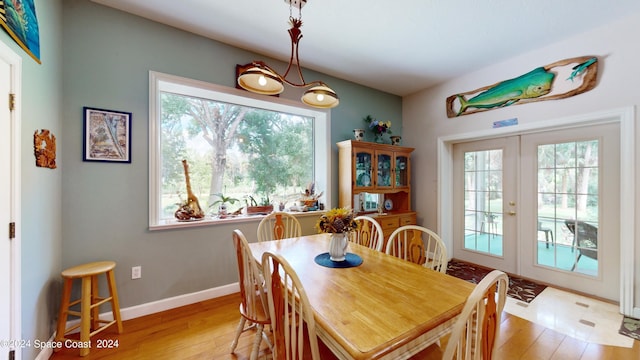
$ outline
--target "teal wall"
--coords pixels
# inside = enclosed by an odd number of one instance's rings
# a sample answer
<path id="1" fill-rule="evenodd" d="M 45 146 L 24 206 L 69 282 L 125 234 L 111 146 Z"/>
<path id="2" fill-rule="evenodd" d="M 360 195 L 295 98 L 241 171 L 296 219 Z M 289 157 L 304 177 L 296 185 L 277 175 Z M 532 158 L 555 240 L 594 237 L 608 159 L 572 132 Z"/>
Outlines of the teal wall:
<path id="1" fill-rule="evenodd" d="M 66 137 L 62 130 L 62 49 L 62 6 L 60 0 L 35 0 L 40 36 L 41 65 L 24 52 L 4 31 L 0 31 L 0 40 L 22 57 L 22 94 L 17 94 L 21 102 L 22 117 L 20 120 L 22 133 L 20 137 L 21 167 L 21 223 L 17 224 L 21 233 L 21 292 L 22 330 L 21 339 L 40 340 L 45 341 L 53 334 L 59 300 L 62 239 L 61 220 L 62 207 L 61 190 L 61 182 L 64 165 L 60 158 Z M 58 168 L 54 170 L 36 167 L 33 152 L 33 135 L 35 130 L 48 129 L 57 137 L 58 161 Z M 34 359 L 37 353 L 36 349 L 26 347 L 23 351 L 23 359 Z"/>
<path id="2" fill-rule="evenodd" d="M 111 259 L 117 262 L 116 276 L 122 307 L 128 307 L 237 282 L 235 258 L 232 251 L 231 232 L 236 228 L 243 230 L 250 240 L 255 238 L 257 222 L 160 231 L 148 231 L 148 194 L 149 70 L 156 71 L 233 87 L 235 79 L 235 65 L 247 63 L 262 56 L 86 1 L 66 0 L 63 4 L 63 110 L 62 130 L 66 141 L 60 152 L 64 165 L 62 176 L 62 266 L 66 267 L 89 261 Z M 307 79 L 321 79 L 331 85 L 341 98 L 340 106 L 331 111 L 333 193 L 337 204 L 337 149 L 334 143 L 352 137 L 352 129 L 363 126 L 362 118 L 368 114 L 395 122 L 393 130 L 399 132 L 401 125 L 402 98 L 309 71 L 304 74 Z M 84 106 L 132 112 L 132 164 L 82 162 L 82 110 Z M 142 279 L 130 280 L 130 267 L 142 265 Z M 283 97 L 298 99 L 298 93 L 284 93 Z M 283 70 L 287 66 L 265 58 Z M 307 219 L 305 228 L 310 231 L 312 222 Z"/>
<path id="3" fill-rule="evenodd" d="M 192 78 L 230 87 L 234 86 L 234 65 L 260 58 L 279 65 L 270 59 L 83 0 L 35 0 L 40 32 L 41 65 L 30 58 L 4 31 L 0 31 L 0 40 L 23 57 L 22 89 L 21 150 L 21 245 L 22 339 L 46 341 L 54 332 L 61 287 L 60 272 L 63 268 L 89 261 L 111 259 L 118 263 L 116 275 L 123 308 L 219 286 L 237 281 L 235 260 L 232 253 L 230 237 L 232 229 L 239 228 L 247 234 L 255 234 L 257 223 L 212 226 L 182 230 L 148 232 L 148 71 L 152 70 Z M 330 84 L 340 95 L 341 105 L 333 110 L 331 124 L 334 202 L 337 202 L 337 142 L 351 137 L 353 128 L 362 127 L 362 117 L 370 113 L 379 119 L 392 119 L 394 133 L 400 133 L 402 101 L 399 97 L 305 70 L 307 79 L 321 79 Z M 82 162 L 82 106 L 89 106 L 133 112 L 133 144 L 131 165 Z M 57 138 L 58 169 L 53 170 L 34 167 L 33 134 L 37 129 L 50 129 Z M 135 265 L 143 266 L 143 279 L 130 281 L 129 268 Z M 24 348 L 22 359 L 34 359 L 39 352 L 36 348 Z M 303 227 L 310 233 L 314 218 L 304 218 Z M 298 93 L 285 93 L 283 97 L 298 99 Z"/>

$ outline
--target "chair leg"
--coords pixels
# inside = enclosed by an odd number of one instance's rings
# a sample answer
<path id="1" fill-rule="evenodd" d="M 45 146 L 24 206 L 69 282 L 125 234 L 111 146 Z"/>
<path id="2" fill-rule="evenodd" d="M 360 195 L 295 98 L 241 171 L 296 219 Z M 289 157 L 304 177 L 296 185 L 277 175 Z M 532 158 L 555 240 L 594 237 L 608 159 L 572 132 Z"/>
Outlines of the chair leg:
<path id="1" fill-rule="evenodd" d="M 98 278 L 96 274 L 91 277 L 91 305 L 95 304 L 100 301 L 99 296 Z M 91 309 L 91 330 L 93 331 L 97 330 L 100 326 L 99 319 L 99 306 L 96 306 Z"/>
<path id="2" fill-rule="evenodd" d="M 244 329 L 245 323 L 246 323 L 246 319 L 242 316 L 241 315 L 240 320 L 240 321 L 237 327 L 235 337 L 231 345 L 230 352 L 232 354 L 237 346 L 239 338 Z"/>
<path id="3" fill-rule="evenodd" d="M 62 341 L 65 335 L 66 329 L 66 324 L 68 316 L 69 306 L 71 296 L 72 280 L 70 279 L 64 279 L 62 294 L 62 298 L 59 311 L 56 334 L 55 340 L 58 342 Z M 53 349 L 55 353 L 61 349 L 57 347 Z"/>
<path id="4" fill-rule="evenodd" d="M 252 348 L 252 350 L 250 360 L 256 360 L 258 356 L 259 351 L 261 342 L 263 337 L 263 331 L 264 325 L 262 324 L 257 324 L 256 329 L 257 327 L 257 331 Z"/>
<path id="5" fill-rule="evenodd" d="M 548 249 L 549 247 L 549 233 L 545 230 L 542 231 L 545 233 L 546 248 Z"/>
<path id="6" fill-rule="evenodd" d="M 263 328 L 262 335 L 263 340 L 264 340 L 271 351 L 273 351 L 273 345 L 266 332 L 266 328 Z"/>
<path id="7" fill-rule="evenodd" d="M 571 271 L 574 271 L 577 266 L 579 260 L 582 255 L 583 254 L 579 253 L 571 269 Z"/>
<path id="8" fill-rule="evenodd" d="M 91 300 L 92 280 L 92 276 L 86 276 L 82 278 L 81 310 L 80 342 L 81 342 L 80 352 L 80 356 L 85 356 L 89 354 L 90 348 L 84 344 L 89 344 L 90 338 L 91 309 Z"/>
<path id="9" fill-rule="evenodd" d="M 551 239 L 551 245 L 554 246 L 555 246 L 553 231 L 548 229 L 546 229 L 542 231 L 546 232 L 545 233 L 546 244 L 546 248 L 549 248 L 549 239 Z"/>
<path id="10" fill-rule="evenodd" d="M 118 328 L 118 333 L 123 333 L 123 326 L 121 318 L 118 295 L 116 285 L 115 279 L 115 275 L 113 270 L 106 272 L 108 286 L 111 298 L 112 314 Z"/>

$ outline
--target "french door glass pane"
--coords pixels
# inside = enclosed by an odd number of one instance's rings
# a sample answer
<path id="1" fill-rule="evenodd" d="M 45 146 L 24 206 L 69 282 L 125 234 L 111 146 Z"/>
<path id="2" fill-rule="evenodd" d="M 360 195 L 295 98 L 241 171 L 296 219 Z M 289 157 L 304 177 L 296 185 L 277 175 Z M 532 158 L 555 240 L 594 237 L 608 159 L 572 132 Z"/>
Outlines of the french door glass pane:
<path id="1" fill-rule="evenodd" d="M 465 152 L 464 190 L 465 194 L 465 249 L 499 256 L 503 256 L 502 219 L 502 149 L 471 152 Z"/>
<path id="2" fill-rule="evenodd" d="M 599 200 L 598 167 L 599 140 L 539 145 L 537 151 L 538 165 L 537 244 L 537 264 L 594 276 L 598 275 L 598 204 Z"/>

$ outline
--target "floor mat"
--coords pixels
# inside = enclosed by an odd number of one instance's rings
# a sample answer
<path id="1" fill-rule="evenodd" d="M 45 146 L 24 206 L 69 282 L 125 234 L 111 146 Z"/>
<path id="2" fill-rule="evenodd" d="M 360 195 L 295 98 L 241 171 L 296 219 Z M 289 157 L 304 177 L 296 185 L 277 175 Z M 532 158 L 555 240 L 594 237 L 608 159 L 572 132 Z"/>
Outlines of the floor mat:
<path id="1" fill-rule="evenodd" d="M 640 340 L 640 319 L 636 319 L 624 316 L 619 332 L 621 334 L 632 338 L 636 340 Z"/>
<path id="2" fill-rule="evenodd" d="M 547 287 L 547 286 L 524 279 L 509 275 L 509 288 L 507 295 L 510 297 L 529 303 Z M 455 259 L 449 261 L 447 269 L 447 274 L 451 275 L 476 284 L 493 269 L 487 268 Z"/>

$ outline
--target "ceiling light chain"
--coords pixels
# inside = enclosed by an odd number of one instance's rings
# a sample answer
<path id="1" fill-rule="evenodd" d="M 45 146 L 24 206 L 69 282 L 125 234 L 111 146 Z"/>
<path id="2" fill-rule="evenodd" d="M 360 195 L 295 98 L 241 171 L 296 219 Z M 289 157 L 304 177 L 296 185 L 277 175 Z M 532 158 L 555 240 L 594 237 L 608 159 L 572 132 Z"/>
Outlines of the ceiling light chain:
<path id="1" fill-rule="evenodd" d="M 339 99 L 336 93 L 324 83 L 320 81 L 315 81 L 306 83 L 302 74 L 298 53 L 298 48 L 299 42 L 303 35 L 300 28 L 302 25 L 302 15 L 301 10 L 308 0 L 283 0 L 287 3 L 289 3 L 291 28 L 288 30 L 291 40 L 291 54 L 288 66 L 283 76 L 279 74 L 265 63 L 261 61 L 256 61 L 252 62 L 251 67 L 240 74 L 237 79 L 238 85 L 247 90 L 256 93 L 268 95 L 273 95 L 281 93 L 284 89 L 283 82 L 294 87 L 310 87 L 302 96 L 301 101 L 310 106 L 321 108 L 332 108 L 338 105 Z M 286 79 L 295 61 L 299 77 L 302 82 L 301 84 L 294 83 Z M 299 16 L 296 20 L 292 14 L 294 6 L 299 8 Z"/>

